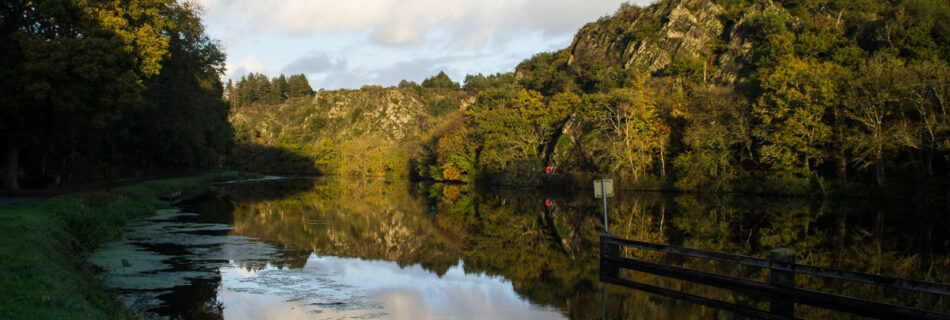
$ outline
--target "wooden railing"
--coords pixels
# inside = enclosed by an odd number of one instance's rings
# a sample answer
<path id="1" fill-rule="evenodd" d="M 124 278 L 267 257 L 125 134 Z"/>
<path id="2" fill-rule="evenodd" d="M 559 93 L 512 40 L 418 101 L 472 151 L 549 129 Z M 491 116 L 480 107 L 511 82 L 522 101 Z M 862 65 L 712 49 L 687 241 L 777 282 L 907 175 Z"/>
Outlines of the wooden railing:
<path id="1" fill-rule="evenodd" d="M 950 297 L 950 286 L 942 284 L 798 264 L 794 262 L 794 251 L 787 249 L 772 250 L 770 259 L 649 243 L 625 239 L 609 234 L 602 234 L 601 239 L 601 281 L 629 286 L 642 290 L 693 301 L 719 308 L 724 308 L 747 316 L 777 319 L 794 318 L 794 303 L 800 303 L 865 316 L 884 319 L 950 319 L 950 314 L 941 313 L 860 298 L 795 287 L 795 275 L 799 274 L 895 288 Z M 622 279 L 619 275 L 619 268 L 629 269 L 753 294 L 771 299 L 769 312 L 732 305 L 704 298 L 671 291 Z M 688 269 L 660 263 L 625 257 L 621 253 L 620 247 L 628 247 L 769 269 L 769 281 L 765 282 L 715 273 Z"/>

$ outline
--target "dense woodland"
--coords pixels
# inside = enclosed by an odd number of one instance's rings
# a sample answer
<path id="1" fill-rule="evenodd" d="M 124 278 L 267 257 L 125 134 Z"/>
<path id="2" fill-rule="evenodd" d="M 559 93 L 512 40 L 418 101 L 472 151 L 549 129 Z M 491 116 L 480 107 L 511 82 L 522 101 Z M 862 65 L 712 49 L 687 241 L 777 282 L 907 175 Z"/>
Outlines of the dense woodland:
<path id="1" fill-rule="evenodd" d="M 591 177 L 607 175 L 621 180 L 627 188 L 795 194 L 872 192 L 881 188 L 944 187 L 950 168 L 950 118 L 947 102 L 950 96 L 950 6 L 946 1 L 924 0 L 892 1 L 819 1 L 665 0 L 644 8 L 625 4 L 614 14 L 582 27 L 569 49 L 536 55 L 520 64 L 513 73 L 467 76 L 462 84 L 435 85 L 444 73 L 425 80 L 422 86 L 405 81 L 396 87 L 318 93 L 313 100 L 280 105 L 268 112 L 238 110 L 240 126 L 259 143 L 276 146 L 293 139 L 299 147 L 288 149 L 323 166 L 325 172 L 334 172 L 350 152 L 362 152 L 375 162 L 365 170 L 350 170 L 346 173 L 411 175 L 433 180 L 515 185 L 542 185 L 565 181 L 586 187 Z M 365 122 L 354 109 L 386 114 L 386 97 L 408 95 L 419 101 L 407 134 L 399 137 L 382 129 L 365 133 L 399 141 L 400 148 L 342 150 L 360 137 L 320 129 L 312 123 L 338 123 L 337 129 Z M 428 112 L 446 97 L 456 99 L 450 112 Z M 310 124 L 315 130 L 275 135 L 280 129 Z M 327 107 L 325 96 L 346 94 L 350 99 Z"/>
<path id="2" fill-rule="evenodd" d="M 259 104 L 269 104 L 271 105 L 281 103 L 291 98 L 311 98 L 314 92 L 307 79 L 303 74 L 292 75 L 289 78 L 283 75 L 269 80 L 266 75 L 260 74 L 250 74 L 241 78 L 236 84 L 229 80 L 225 88 L 225 93 L 232 108 L 244 107 Z"/>
<path id="3" fill-rule="evenodd" d="M 514 82 L 493 86 L 478 93 L 476 103 L 465 112 L 465 125 L 451 128 L 431 145 L 435 158 L 430 178 L 457 179 L 444 173 L 461 169 L 463 180 L 478 178 L 479 174 L 508 171 L 521 160 L 538 172 L 543 165 L 570 172 L 582 171 L 609 172 L 648 188 L 650 184 L 690 190 L 802 193 L 850 182 L 884 186 L 891 180 L 946 179 L 950 152 L 950 120 L 947 107 L 950 79 L 947 66 L 950 7 L 945 1 L 774 1 L 718 1 L 663 1 L 648 8 L 624 6 L 612 17 L 605 18 L 582 29 L 571 48 L 559 52 L 540 54 L 518 66 Z M 705 40 L 695 51 L 663 49 L 663 38 L 679 30 L 687 30 L 682 42 Z M 640 56 L 654 54 L 649 50 L 652 40 L 659 55 L 667 54 L 669 63 L 624 57 L 631 48 L 620 41 L 638 42 Z M 690 33 L 703 34 L 702 16 L 714 14 L 723 27 L 716 37 L 688 39 Z M 606 38 L 606 50 L 600 51 L 584 44 Z M 457 155 L 478 151 L 474 164 Z M 701 22 L 683 18 L 682 8 Z"/>
<path id="4" fill-rule="evenodd" d="M 231 127 L 227 120 L 228 106 L 222 99 L 221 77 L 225 57 L 218 43 L 206 36 L 195 4 L 171 0 L 122 1 L 74 0 L 53 0 L 39 1 L 11 0 L 0 5 L 0 50 L 0 134 L 3 138 L 3 188 L 44 188 L 68 183 L 217 167 L 225 163 L 232 139 Z"/>
<path id="5" fill-rule="evenodd" d="M 586 185 L 592 177 L 611 176 L 626 188 L 794 194 L 851 194 L 883 190 L 943 190 L 950 172 L 950 84 L 950 3 L 936 0 L 862 1 L 664 0 L 644 8 L 624 3 L 615 13 L 581 27 L 569 48 L 528 58 L 509 73 L 467 76 L 460 85 L 441 72 L 420 84 L 406 80 L 393 87 L 365 86 L 359 90 L 313 91 L 303 75 L 269 77 L 254 73 L 224 87 L 219 80 L 224 57 L 216 43 L 204 35 L 194 7 L 173 1 L 104 2 L 59 0 L 42 2 L 14 1 L 3 7 L 2 31 L 4 56 L 2 71 L 5 186 L 14 186 L 17 178 L 34 187 L 79 180 L 140 174 L 178 168 L 203 168 L 224 165 L 264 172 L 407 176 L 438 181 L 515 185 Z"/>

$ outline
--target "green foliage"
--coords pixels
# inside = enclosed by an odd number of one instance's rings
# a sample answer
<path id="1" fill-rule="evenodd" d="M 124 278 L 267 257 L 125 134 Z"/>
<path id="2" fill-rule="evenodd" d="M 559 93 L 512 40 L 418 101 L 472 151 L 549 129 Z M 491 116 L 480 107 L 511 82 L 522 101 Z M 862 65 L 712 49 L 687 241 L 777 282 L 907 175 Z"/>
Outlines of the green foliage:
<path id="1" fill-rule="evenodd" d="M 574 144 L 574 143 L 571 137 L 566 135 L 562 135 L 557 138 L 554 151 L 556 156 L 560 158 L 563 158 L 567 156 L 567 153 Z"/>
<path id="2" fill-rule="evenodd" d="M 440 71 L 437 75 L 431 77 L 424 80 L 421 85 L 424 88 L 449 89 L 447 90 L 459 90 L 460 88 L 459 84 L 451 80 L 444 72 Z"/>
<path id="3" fill-rule="evenodd" d="M 811 169 L 823 161 L 823 147 L 830 142 L 831 132 L 830 126 L 824 122 L 826 112 L 840 103 L 837 77 L 843 76 L 835 64 L 811 65 L 797 59 L 792 59 L 777 66 L 761 80 L 763 93 L 753 111 L 758 123 L 753 133 L 764 141 L 760 150 L 762 161 L 769 164 L 778 174 L 794 176 L 801 179 L 808 179 L 812 174 Z"/>
<path id="4" fill-rule="evenodd" d="M 876 24 L 870 36 L 872 40 L 873 49 L 892 49 L 898 51 L 901 56 L 916 59 L 935 59 L 950 60 L 950 6 L 945 1 L 933 0 L 912 0 L 903 2 L 887 7 L 883 12 L 882 23 Z"/>
<path id="5" fill-rule="evenodd" d="M 67 195 L 48 199 L 0 205 L 0 232 L 7 236 L 0 239 L 0 286 L 9 291 L 0 298 L 0 317 L 7 319 L 67 319 L 84 318 L 135 319 L 135 314 L 101 290 L 102 285 L 88 269 L 85 257 L 102 242 L 116 238 L 129 220 L 150 214 L 167 205 L 157 200 L 158 195 L 191 188 L 207 180 L 235 176 L 234 171 L 201 176 L 155 181 L 115 189 L 111 192 L 103 192 Z"/>
<path id="6" fill-rule="evenodd" d="M 288 98 L 306 97 L 308 98 L 312 96 L 314 92 L 307 79 L 303 74 L 297 74 L 295 75 L 291 75 L 288 81 L 287 94 Z"/>
<path id="7" fill-rule="evenodd" d="M 0 65 L 0 95 L 4 96 L 0 114 L 0 133 L 5 139 L 4 186 L 16 188 L 19 176 L 27 186 L 40 188 L 64 183 L 186 168 L 214 167 L 221 164 L 230 142 L 230 127 L 226 121 L 227 106 L 220 102 L 224 56 L 216 42 L 205 35 L 194 4 L 166 0 L 93 2 L 57 0 L 53 1 L 14 1 L 1 10 L 0 42 L 4 43 Z"/>
<path id="8" fill-rule="evenodd" d="M 236 128 L 236 144 L 231 163 L 241 169 L 287 174 L 336 174 L 358 176 L 382 176 L 399 177 L 420 172 L 418 162 L 410 163 L 410 158 L 418 154 L 419 145 L 428 142 L 427 132 L 444 119 L 457 118 L 466 95 L 463 91 L 423 88 L 405 81 L 403 88 L 393 87 L 365 86 L 359 90 L 320 91 L 314 99 L 289 99 L 274 106 L 259 105 L 239 108 L 230 117 Z M 425 164 L 422 176 L 429 177 L 428 159 Z"/>
<path id="9" fill-rule="evenodd" d="M 705 83 L 708 76 L 714 73 L 714 70 L 707 70 L 707 63 L 698 57 L 684 56 L 676 56 L 664 70 L 664 74 L 671 77 L 682 79 L 692 84 L 696 84 Z"/>
<path id="10" fill-rule="evenodd" d="M 949 5 L 939 1 L 924 0 L 889 2 L 880 0 L 818 1 L 714 0 L 722 12 L 701 2 L 682 6 L 695 17 L 714 16 L 723 28 L 715 39 L 699 39 L 690 25 L 672 20 L 677 1 L 662 1 L 644 8 L 625 4 L 615 13 L 581 28 L 570 48 L 536 55 L 520 63 L 512 73 L 466 75 L 462 92 L 443 72 L 418 84 L 402 81 L 397 88 L 364 87 L 357 98 L 337 98 L 350 92 L 321 92 L 310 107 L 296 108 L 307 123 L 287 125 L 297 119 L 286 115 L 259 122 L 237 121 L 255 129 L 239 136 L 273 146 L 283 134 L 302 136 L 301 145 L 312 145 L 317 137 L 330 137 L 350 172 L 386 172 L 400 152 L 408 153 L 413 172 L 421 178 L 448 181 L 534 185 L 616 172 L 621 187 L 653 187 L 686 190 L 831 195 L 889 174 L 901 176 L 906 184 L 918 177 L 936 180 L 946 174 L 950 164 L 946 108 L 947 95 L 946 18 Z M 403 135 L 377 135 L 391 123 L 378 121 L 387 117 L 400 120 Z M 381 139 L 378 146 L 359 139 L 371 134 Z M 557 169 L 551 176 L 540 174 L 545 166 Z M 300 154 L 312 157 L 313 147 L 305 147 Z M 350 160 L 349 152 L 367 157 Z M 409 151 L 392 145 L 412 146 Z M 401 110 L 398 117 L 389 110 Z"/>
<path id="11" fill-rule="evenodd" d="M 434 116 L 439 116 L 449 111 L 458 110 L 460 106 L 460 100 L 450 97 L 444 97 L 431 104 L 427 105 L 427 114 Z"/>
<path id="12" fill-rule="evenodd" d="M 540 93 L 511 86 L 506 86 L 499 88 L 492 88 L 480 93 L 469 114 L 473 134 L 483 146 L 479 158 L 480 167 L 493 171 L 503 171 L 515 163 L 532 163 L 535 167 L 528 166 L 522 168 L 530 171 L 539 170 L 536 162 L 545 157 L 543 148 L 553 137 L 555 128 L 565 120 L 570 111 L 565 104 L 550 104 L 546 105 Z"/>
<path id="13" fill-rule="evenodd" d="M 624 89 L 616 89 L 606 94 L 589 95 L 590 102 L 597 110 L 594 116 L 600 127 L 604 129 L 607 142 L 605 148 L 611 160 L 610 170 L 625 176 L 632 176 L 634 181 L 638 180 L 653 169 L 656 159 L 660 156 L 669 137 L 669 129 L 658 117 L 656 104 L 648 90 Z"/>
<path id="14" fill-rule="evenodd" d="M 908 131 L 908 124 L 899 120 L 904 117 L 903 105 L 909 95 L 911 76 L 901 60 L 887 55 L 877 55 L 861 67 L 856 78 L 852 80 L 845 106 L 845 116 L 856 123 L 854 130 L 848 137 L 848 146 L 852 154 L 852 160 L 862 169 L 873 168 L 878 184 L 883 186 L 886 162 L 891 157 L 896 155 L 896 151 L 905 145 L 913 144 Z"/>
<path id="15" fill-rule="evenodd" d="M 227 89 L 227 96 L 232 107 L 245 107 L 258 104 L 271 105 L 275 105 L 293 98 L 308 98 L 313 95 L 313 91 L 306 77 L 302 74 L 293 75 L 288 78 L 282 74 L 278 77 L 269 80 L 267 76 L 262 74 L 253 73 L 242 77 L 236 84 L 230 84 Z"/>
<path id="16" fill-rule="evenodd" d="M 750 63 L 751 67 L 761 70 L 762 69 L 772 68 L 778 65 L 783 61 L 793 56 L 795 36 L 790 29 L 791 17 L 785 12 L 774 10 L 767 10 L 759 14 L 753 16 L 747 27 L 750 32 L 748 39 L 754 43 L 753 48 L 750 53 Z"/>
<path id="17" fill-rule="evenodd" d="M 521 86 L 527 89 L 537 91 L 546 96 L 551 96 L 559 92 L 570 91 L 579 91 L 575 84 L 569 71 L 568 60 L 570 56 L 569 52 L 565 51 L 555 53 L 540 53 L 516 66 L 516 78 Z"/>
<path id="18" fill-rule="evenodd" d="M 467 75 L 465 79 L 463 89 L 467 92 L 474 94 L 485 90 L 491 87 L 498 87 L 498 86 L 514 84 L 515 80 L 515 76 L 514 73 L 501 73 L 487 76 L 481 74 L 475 75 Z"/>
<path id="19" fill-rule="evenodd" d="M 750 104 L 746 102 L 730 88 L 711 88 L 695 92 L 689 105 L 687 129 L 682 139 L 686 149 L 674 159 L 674 167 L 679 174 L 675 187 L 686 190 L 730 191 L 730 181 L 742 176 L 742 160 L 750 159 L 751 136 L 750 132 L 752 124 Z"/>
<path id="20" fill-rule="evenodd" d="M 224 163 L 233 139 L 232 129 L 227 119 L 229 109 L 227 104 L 221 100 L 223 89 L 219 78 L 223 73 L 225 57 L 218 44 L 204 34 L 204 30 L 195 7 L 171 7 L 167 13 L 173 23 L 166 32 L 173 37 L 169 44 L 169 56 L 162 62 L 162 72 L 144 82 L 146 89 L 144 93 L 145 104 L 127 113 L 120 129 L 125 135 L 130 137 L 138 152 L 122 155 L 140 164 L 162 167 L 219 167 Z"/>

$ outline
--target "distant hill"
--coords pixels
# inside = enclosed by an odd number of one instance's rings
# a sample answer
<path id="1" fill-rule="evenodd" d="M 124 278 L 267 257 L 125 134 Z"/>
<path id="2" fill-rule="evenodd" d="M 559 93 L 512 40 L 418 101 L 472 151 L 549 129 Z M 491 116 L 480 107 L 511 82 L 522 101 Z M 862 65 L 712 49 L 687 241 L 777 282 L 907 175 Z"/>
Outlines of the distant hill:
<path id="1" fill-rule="evenodd" d="M 411 175 L 423 179 L 513 185 L 586 185 L 592 176 L 612 175 L 626 188 L 799 194 L 847 192 L 861 194 L 882 188 L 906 191 L 904 186 L 922 181 L 943 186 L 950 168 L 950 88 L 947 61 L 950 56 L 950 4 L 932 0 L 890 1 L 663 0 L 644 8 L 624 4 L 613 14 L 581 27 L 568 49 L 534 55 L 506 74 L 467 76 L 460 88 L 433 84 L 445 82 L 444 74 L 428 79 L 422 86 L 405 82 L 398 87 L 318 92 L 311 101 L 297 100 L 279 105 L 236 109 L 231 117 L 242 143 L 276 146 L 314 160 L 322 172 Z M 377 159 L 367 163 L 353 164 L 367 158 Z"/>

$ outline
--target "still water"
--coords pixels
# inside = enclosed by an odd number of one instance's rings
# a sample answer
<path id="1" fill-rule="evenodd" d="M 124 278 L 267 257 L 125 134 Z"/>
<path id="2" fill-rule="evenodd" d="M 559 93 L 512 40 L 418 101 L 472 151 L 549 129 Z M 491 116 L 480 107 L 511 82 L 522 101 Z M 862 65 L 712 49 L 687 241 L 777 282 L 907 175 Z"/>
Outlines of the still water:
<path id="1" fill-rule="evenodd" d="M 323 178 L 263 181 L 220 185 L 193 201 L 128 225 L 121 240 L 105 245 L 89 259 L 103 268 L 106 286 L 148 319 L 549 319 L 671 319 L 742 318 L 725 311 L 599 282 L 599 236 L 604 229 L 600 203 L 587 191 L 549 193 L 533 190 L 475 190 L 466 186 L 387 181 Z M 773 248 L 792 248 L 801 263 L 943 283 L 950 282 L 950 248 L 946 204 L 925 202 L 865 201 L 832 202 L 808 199 L 620 193 L 607 204 L 611 232 L 629 239 L 763 257 Z M 933 296 L 800 276 L 796 285 L 943 312 L 950 310 L 950 301 Z M 637 282 L 767 311 L 769 302 L 717 288 L 625 270 L 621 276 Z M 768 271 L 629 250 L 626 255 L 685 267 L 764 280 Z M 808 306 L 797 306 L 796 317 L 817 319 L 854 317 Z"/>

